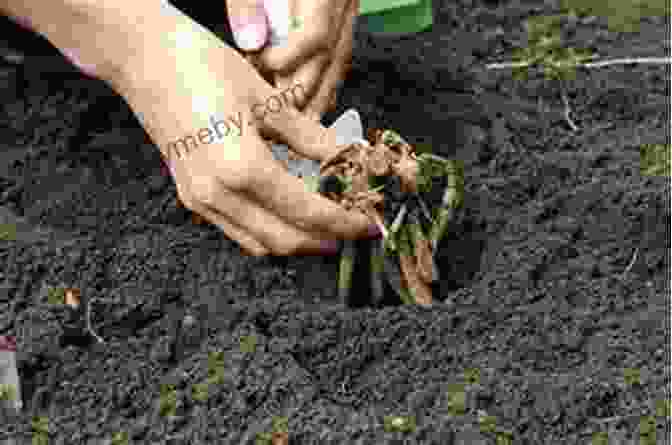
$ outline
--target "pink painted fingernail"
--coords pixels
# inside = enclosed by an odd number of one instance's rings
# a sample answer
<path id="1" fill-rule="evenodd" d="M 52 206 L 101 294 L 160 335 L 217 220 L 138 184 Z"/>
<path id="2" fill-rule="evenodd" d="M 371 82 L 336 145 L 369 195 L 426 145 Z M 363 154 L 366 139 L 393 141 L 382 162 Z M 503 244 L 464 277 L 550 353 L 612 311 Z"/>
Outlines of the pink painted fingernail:
<path id="1" fill-rule="evenodd" d="M 326 256 L 337 255 L 340 250 L 340 242 L 336 240 L 325 240 L 320 243 L 320 253 Z"/>
<path id="2" fill-rule="evenodd" d="M 29 30 L 33 30 L 33 28 L 31 20 L 27 17 L 21 16 L 22 17 L 10 16 L 9 18 L 20 26 Z"/>
<path id="3" fill-rule="evenodd" d="M 382 236 L 382 233 L 380 229 L 377 224 L 373 224 L 368 227 L 367 232 L 367 237 L 372 239 L 376 239 Z"/>
<path id="4" fill-rule="evenodd" d="M 96 77 L 96 66 L 92 64 L 87 64 L 82 62 L 78 55 L 76 50 L 72 49 L 66 49 L 61 51 L 67 59 L 74 65 L 83 73 L 88 76 L 92 77 Z"/>
<path id="5" fill-rule="evenodd" d="M 268 26 L 265 12 L 263 8 L 258 5 L 251 13 L 243 16 L 231 16 L 230 21 L 232 30 L 236 43 L 241 50 L 249 51 L 261 49 L 266 42 L 268 35 Z"/>

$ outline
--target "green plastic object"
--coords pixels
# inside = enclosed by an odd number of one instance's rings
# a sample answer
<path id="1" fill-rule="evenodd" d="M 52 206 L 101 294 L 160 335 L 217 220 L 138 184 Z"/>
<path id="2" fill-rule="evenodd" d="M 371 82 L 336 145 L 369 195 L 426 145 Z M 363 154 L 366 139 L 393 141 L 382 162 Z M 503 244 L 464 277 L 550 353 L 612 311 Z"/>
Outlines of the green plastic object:
<path id="1" fill-rule="evenodd" d="M 379 34 L 399 36 L 420 32 L 430 27 L 433 23 L 432 4 L 431 0 L 360 0 L 360 15 L 358 20 L 364 23 L 367 29 L 374 34 Z"/>

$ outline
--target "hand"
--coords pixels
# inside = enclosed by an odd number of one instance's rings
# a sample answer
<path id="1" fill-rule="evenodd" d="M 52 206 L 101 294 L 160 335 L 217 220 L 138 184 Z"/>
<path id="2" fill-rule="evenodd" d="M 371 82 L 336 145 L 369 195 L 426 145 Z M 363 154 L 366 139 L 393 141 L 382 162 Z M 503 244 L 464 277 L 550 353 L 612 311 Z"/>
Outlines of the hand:
<path id="1" fill-rule="evenodd" d="M 175 179 L 179 199 L 190 209 L 216 225 L 252 255 L 336 254 L 336 240 L 376 236 L 367 217 L 361 213 L 349 212 L 320 195 L 308 192 L 302 180 L 291 175 L 273 157 L 261 135 L 272 135 L 309 158 L 320 160 L 336 151 L 335 135 L 287 104 L 278 112 L 254 113 L 255 106 L 267 103 L 270 97 L 284 97 L 267 83 L 241 56 L 208 31 L 172 7 L 164 5 L 162 11 L 153 17 L 151 34 L 128 60 L 129 65 L 113 86 L 128 102 L 162 152 Z"/>
<path id="2" fill-rule="evenodd" d="M 319 120 L 325 112 L 335 108 L 339 88 L 350 68 L 353 48 L 353 25 L 359 10 L 359 0 L 228 0 L 228 15 L 234 36 L 239 47 L 246 52 L 248 60 L 278 89 L 285 90 L 300 84 L 304 92 L 295 105 L 313 119 Z M 287 11 L 274 12 L 284 2 L 289 2 L 289 13 L 290 27 L 287 42 L 271 47 L 272 30 L 277 14 L 281 20 Z"/>

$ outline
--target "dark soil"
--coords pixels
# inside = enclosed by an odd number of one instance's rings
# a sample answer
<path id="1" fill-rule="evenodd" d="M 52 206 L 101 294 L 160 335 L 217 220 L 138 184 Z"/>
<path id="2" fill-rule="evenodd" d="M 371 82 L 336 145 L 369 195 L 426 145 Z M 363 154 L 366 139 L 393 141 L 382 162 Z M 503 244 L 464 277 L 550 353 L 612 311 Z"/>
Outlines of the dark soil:
<path id="1" fill-rule="evenodd" d="M 432 309 L 395 305 L 344 309 L 335 304 L 336 258 L 251 259 L 214 227 L 194 225 L 187 211 L 177 204 L 174 183 L 163 171 L 159 154 L 122 99 L 99 81 L 78 75 L 49 44 L 3 21 L 0 67 L 0 222 L 18 224 L 16 241 L 0 241 L 0 334 L 16 336 L 26 410 L 18 421 L 0 426 L 0 439 L 16 433 L 28 441 L 30 415 L 48 415 L 53 444 L 106 444 L 114 432 L 128 431 L 131 443 L 253 443 L 255 432 L 268 428 L 272 415 L 288 415 L 291 443 L 396 443 L 493 444 L 496 436 L 479 426 L 479 410 L 495 417 L 497 429 L 512 432 L 514 444 L 588 444 L 594 432 L 607 431 L 614 440 L 638 439 L 641 416 L 653 415 L 657 402 L 669 397 L 670 179 L 639 176 L 639 145 L 670 142 L 670 66 L 613 66 L 580 73 L 567 85 L 575 122 L 582 128 L 574 134 L 566 123 L 558 85 L 540 78 L 514 82 L 508 70 L 484 70 L 486 63 L 509 60 L 513 49 L 526 41 L 521 22 L 532 15 L 557 11 L 550 2 L 435 1 L 437 23 L 432 31 L 396 41 L 358 33 L 352 71 L 329 122 L 349 107 L 360 109 L 367 127 L 395 129 L 413 144 L 431 144 L 439 154 L 464 160 L 466 173 L 465 216 L 441 245 L 441 284 Z M 644 19 L 638 32 L 622 34 L 608 31 L 605 20 L 587 18 L 568 24 L 572 44 L 592 48 L 603 57 L 669 56 L 669 19 Z M 80 287 L 92 302 L 93 325 L 107 344 L 64 342 L 63 313 L 46 303 L 48 286 Z M 225 382 L 213 388 L 208 404 L 191 401 L 190 385 L 205 378 L 208 351 L 225 351 Z M 472 368 L 480 369 L 480 382 L 466 386 L 466 412 L 450 417 L 448 388 Z M 167 421 L 157 415 L 161 383 L 176 383 L 179 403 L 176 417 Z M 382 430 L 385 415 L 416 415 L 415 433 L 389 433 Z M 256 353 L 241 352 L 239 341 L 244 334 L 257 337 Z M 622 377 L 626 368 L 640 369 L 640 384 L 630 385 Z M 658 416 L 658 444 L 669 435 L 669 423 Z M 197 322 L 182 327 L 186 314 Z"/>

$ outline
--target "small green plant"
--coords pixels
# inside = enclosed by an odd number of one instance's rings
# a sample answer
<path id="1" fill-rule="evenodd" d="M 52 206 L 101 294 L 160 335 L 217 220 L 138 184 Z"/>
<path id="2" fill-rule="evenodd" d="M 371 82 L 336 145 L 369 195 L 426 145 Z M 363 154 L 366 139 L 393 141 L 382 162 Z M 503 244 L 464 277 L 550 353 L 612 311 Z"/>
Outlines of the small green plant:
<path id="1" fill-rule="evenodd" d="M 256 349 L 257 340 L 255 335 L 248 335 L 246 336 L 242 336 L 240 340 L 240 347 L 242 352 L 247 353 L 254 353 Z"/>
<path id="2" fill-rule="evenodd" d="M 624 379 L 625 383 L 629 386 L 638 385 L 640 384 L 640 370 L 635 368 L 627 368 L 625 369 L 624 370 Z"/>
<path id="3" fill-rule="evenodd" d="M 49 422 L 47 416 L 37 416 L 32 419 L 31 425 L 33 432 L 32 441 L 32 445 L 48 445 Z"/>
<path id="4" fill-rule="evenodd" d="M 255 445 L 273 445 L 272 443 L 273 441 L 273 437 L 272 433 L 268 432 L 261 432 L 256 435 Z"/>
<path id="5" fill-rule="evenodd" d="M 49 304 L 54 305 L 61 305 L 65 304 L 65 289 L 61 287 L 50 287 L 47 292 L 47 300 Z"/>
<path id="6" fill-rule="evenodd" d="M 7 241 L 12 241 L 16 240 L 16 226 L 13 224 L 0 224 L 0 240 Z"/>
<path id="7" fill-rule="evenodd" d="M 591 445 L 609 445 L 608 434 L 607 432 L 594 432 L 592 436 L 591 441 Z"/>
<path id="8" fill-rule="evenodd" d="M 497 432 L 496 437 L 496 445 L 512 445 L 513 441 L 513 437 L 512 433 L 508 432 Z"/>
<path id="9" fill-rule="evenodd" d="M 159 412 L 162 417 L 175 416 L 176 412 L 177 402 L 177 393 L 174 384 L 162 384 L 160 391 L 160 403 Z"/>
<path id="10" fill-rule="evenodd" d="M 640 174 L 643 176 L 671 176 L 671 170 L 672 144 L 668 145 L 662 144 L 645 144 L 640 147 Z"/>
<path id="11" fill-rule="evenodd" d="M 13 401 L 16 399 L 16 387 L 12 384 L 0 384 L 0 400 Z"/>
<path id="12" fill-rule="evenodd" d="M 128 445 L 128 433 L 124 431 L 122 432 L 118 432 L 113 434 L 112 438 L 111 445 Z"/>
<path id="13" fill-rule="evenodd" d="M 639 430 L 640 442 L 641 445 L 656 445 L 656 422 L 655 417 L 651 416 L 643 416 L 640 420 Z"/>
<path id="14" fill-rule="evenodd" d="M 656 417 L 668 419 L 671 415 L 671 403 L 669 399 L 661 399 L 656 402 Z"/>
<path id="15" fill-rule="evenodd" d="M 466 412 L 466 394 L 465 390 L 464 385 L 460 384 L 454 384 L 449 386 L 448 393 L 448 411 L 449 415 L 453 416 L 457 416 L 462 415 Z"/>
<path id="16" fill-rule="evenodd" d="M 608 27 L 613 31 L 632 32 L 637 30 L 643 17 L 660 16 L 670 15 L 670 4 L 668 0 L 617 0 L 605 1 L 595 0 L 591 1 L 579 0 L 561 0 L 561 7 L 566 10 L 571 11 L 574 15 L 603 17 L 607 19 Z"/>
<path id="17" fill-rule="evenodd" d="M 207 375 L 208 373 L 207 383 L 216 385 L 224 383 L 224 355 L 223 351 L 215 351 L 208 354 L 208 368 Z"/>
<path id="18" fill-rule="evenodd" d="M 525 65 L 513 68 L 513 76 L 518 80 L 527 80 L 530 66 L 537 66 L 542 68 L 547 80 L 569 80 L 575 78 L 576 66 L 592 58 L 590 51 L 568 47 L 563 41 L 561 33 L 563 15 L 546 15 L 532 18 L 526 21 L 528 33 L 528 46 L 515 52 L 513 60 Z"/>
<path id="19" fill-rule="evenodd" d="M 208 398 L 208 383 L 197 383 L 192 386 L 192 398 L 196 401 L 201 402 L 205 402 Z"/>
<path id="20" fill-rule="evenodd" d="M 480 412 L 478 418 L 479 425 L 481 432 L 486 433 L 494 433 L 496 430 L 496 416 L 488 415 L 483 412 Z"/>
<path id="21" fill-rule="evenodd" d="M 416 421 L 414 416 L 385 416 L 384 421 L 384 431 L 389 432 L 394 432 L 411 433 L 415 431 L 416 427 Z"/>
<path id="22" fill-rule="evenodd" d="M 288 424 L 288 417 L 282 416 L 274 416 L 272 422 L 272 433 L 286 433 L 289 431 Z"/>
<path id="23" fill-rule="evenodd" d="M 471 384 L 469 385 L 478 384 L 480 381 L 480 370 L 477 368 L 469 368 L 464 371 L 464 380 L 466 384 Z"/>

